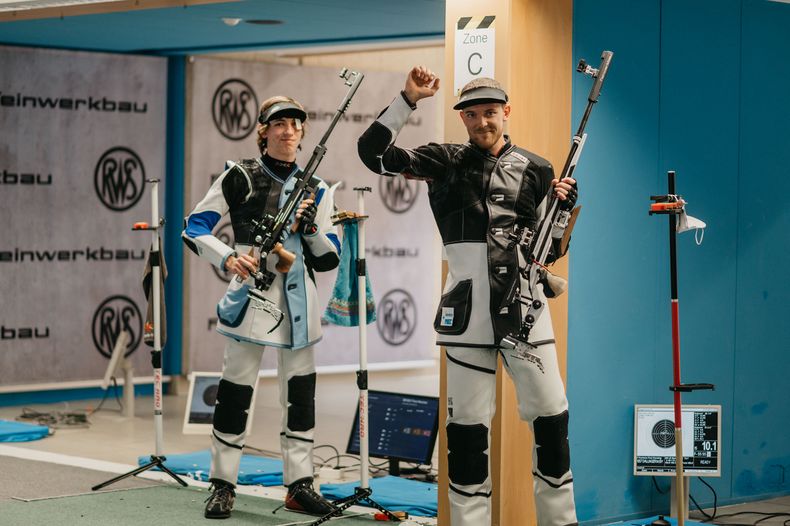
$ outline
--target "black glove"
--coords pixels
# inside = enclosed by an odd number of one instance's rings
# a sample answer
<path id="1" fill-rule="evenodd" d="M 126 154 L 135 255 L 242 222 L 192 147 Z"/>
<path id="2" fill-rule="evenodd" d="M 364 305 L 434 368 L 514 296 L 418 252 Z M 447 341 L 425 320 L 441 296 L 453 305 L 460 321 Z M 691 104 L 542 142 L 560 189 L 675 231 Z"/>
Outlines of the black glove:
<path id="1" fill-rule="evenodd" d="M 317 227 L 314 222 L 317 212 L 317 207 L 315 203 L 311 203 L 305 208 L 301 210 L 300 231 L 304 234 L 312 235 L 317 231 Z"/>
<path id="2" fill-rule="evenodd" d="M 560 201 L 560 208 L 567 211 L 573 209 L 575 205 L 578 198 L 578 191 L 577 182 L 571 186 L 565 200 Z"/>

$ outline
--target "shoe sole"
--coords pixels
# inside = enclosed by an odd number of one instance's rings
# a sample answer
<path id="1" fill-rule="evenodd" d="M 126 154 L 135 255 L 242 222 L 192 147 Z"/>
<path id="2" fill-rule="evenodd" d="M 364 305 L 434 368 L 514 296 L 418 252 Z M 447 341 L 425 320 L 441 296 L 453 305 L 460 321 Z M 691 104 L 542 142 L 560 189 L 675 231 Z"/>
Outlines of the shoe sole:
<path id="1" fill-rule="evenodd" d="M 224 515 L 214 515 L 204 514 L 204 518 L 211 519 L 226 519 L 230 518 L 230 514 Z"/>

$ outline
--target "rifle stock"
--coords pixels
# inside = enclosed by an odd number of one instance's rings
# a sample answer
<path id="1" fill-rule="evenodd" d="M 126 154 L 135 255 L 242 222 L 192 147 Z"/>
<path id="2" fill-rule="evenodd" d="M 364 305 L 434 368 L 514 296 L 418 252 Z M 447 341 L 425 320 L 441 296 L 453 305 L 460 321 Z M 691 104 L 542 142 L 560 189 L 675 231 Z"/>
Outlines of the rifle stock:
<path id="1" fill-rule="evenodd" d="M 271 253 L 279 257 L 275 266 L 276 270 L 284 274 L 288 273 L 297 256 L 283 247 L 282 243 L 277 243 Z"/>

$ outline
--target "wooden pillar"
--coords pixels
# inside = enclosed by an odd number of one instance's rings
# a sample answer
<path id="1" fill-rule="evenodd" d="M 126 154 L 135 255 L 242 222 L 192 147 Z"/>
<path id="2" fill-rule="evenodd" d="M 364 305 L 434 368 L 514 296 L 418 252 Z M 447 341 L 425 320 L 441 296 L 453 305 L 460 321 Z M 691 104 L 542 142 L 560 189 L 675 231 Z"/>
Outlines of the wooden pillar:
<path id="1" fill-rule="evenodd" d="M 450 109 L 457 100 L 453 91 L 455 34 L 458 18 L 495 15 L 495 77 L 507 90 L 513 107 L 507 131 L 514 143 L 549 159 L 555 167 L 555 171 L 561 170 L 569 149 L 571 134 L 571 86 L 574 61 L 571 48 L 572 26 L 572 0 L 490 0 L 486 2 L 467 0 L 447 0 L 445 27 L 445 68 L 442 81 L 443 102 L 445 110 L 444 142 L 465 142 L 468 138 L 457 112 Z M 513 383 L 499 365 L 497 381 L 497 411 L 492 427 L 492 442 L 490 452 L 493 484 L 492 509 L 492 524 L 496 526 L 516 526 L 536 524 L 532 488 L 532 437 L 528 424 L 520 421 Z M 440 440 L 440 477 L 439 526 L 450 526 L 447 496 L 446 438 L 444 432 L 446 380 L 444 355 L 442 354 L 440 385 L 442 395 L 442 416 Z M 567 299 L 572 290 L 572 283 L 569 292 L 549 302 L 553 321 L 561 370 L 565 379 L 567 339 Z M 553 272 L 567 277 L 567 256 L 553 266 Z"/>

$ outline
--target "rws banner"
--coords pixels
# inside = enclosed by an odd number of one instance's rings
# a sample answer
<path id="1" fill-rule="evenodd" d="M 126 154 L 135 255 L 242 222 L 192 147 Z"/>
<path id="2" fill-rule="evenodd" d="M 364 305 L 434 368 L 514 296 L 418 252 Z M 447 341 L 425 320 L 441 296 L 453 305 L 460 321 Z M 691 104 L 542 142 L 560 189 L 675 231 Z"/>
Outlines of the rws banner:
<path id="1" fill-rule="evenodd" d="M 364 167 L 357 155 L 357 138 L 402 89 L 405 74 L 365 72 L 365 78 L 343 119 L 339 122 L 327 144 L 328 152 L 316 174 L 329 183 L 344 182 L 334 196 L 338 209 L 357 210 L 357 195 L 353 187 L 370 186 L 373 192 L 366 194 L 367 230 L 367 263 L 379 319 L 368 327 L 368 350 L 370 363 L 401 362 L 436 358 L 432 325 L 440 264 L 440 252 L 435 241 L 435 229 L 425 190 L 417 181 L 377 176 Z M 348 89 L 335 69 L 196 58 L 189 68 L 190 99 L 189 103 L 188 176 L 191 187 L 186 199 L 189 210 L 204 196 L 214 178 L 222 172 L 226 161 L 259 156 L 255 130 L 259 104 L 273 95 L 287 95 L 301 102 L 308 112 L 308 129 L 298 161 L 304 166 Z M 221 370 L 225 338 L 216 333 L 216 305 L 231 277 L 188 252 L 188 304 L 190 368 L 194 370 Z M 324 339 L 317 345 L 316 358 L 318 366 L 358 364 L 358 329 L 323 325 Z M 414 146 L 438 139 L 439 132 L 432 104 L 425 104 L 412 117 L 399 137 L 398 145 Z M 337 272 L 317 273 L 322 312 L 328 302 Z M 219 222 L 214 233 L 232 247 L 233 234 L 228 215 Z M 264 357 L 264 369 L 276 367 L 272 349 Z"/>
<path id="2" fill-rule="evenodd" d="M 150 221 L 150 194 L 144 179 L 163 178 L 165 162 L 165 121 L 166 61 L 160 58 L 0 47 L 0 221 L 3 226 L 0 241 L 0 382 L 1 386 L 101 379 L 119 331 L 125 329 L 132 335 L 126 352 L 133 360 L 136 376 L 151 375 L 150 356 L 142 342 L 145 302 L 140 281 L 151 236 L 130 231 L 134 221 Z"/>

